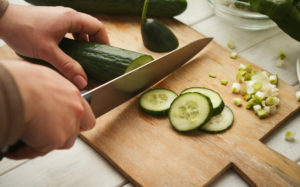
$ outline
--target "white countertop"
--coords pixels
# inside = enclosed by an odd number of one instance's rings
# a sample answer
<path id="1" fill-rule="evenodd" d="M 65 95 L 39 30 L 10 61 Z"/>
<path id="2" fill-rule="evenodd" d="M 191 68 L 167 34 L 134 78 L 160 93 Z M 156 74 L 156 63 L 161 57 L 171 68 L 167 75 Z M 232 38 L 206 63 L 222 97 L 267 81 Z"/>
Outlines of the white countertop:
<path id="1" fill-rule="evenodd" d="M 75 144 L 70 150 L 58 151 L 54 151 L 45 156 L 31 160 L 26 160 L 16 161 L 5 159 L 0 162 L 0 186 L 6 187 L 13 186 L 78 186 L 83 186 L 87 187 L 96 186 L 118 187 L 125 186 L 127 187 L 132 186 L 127 180 L 104 159 L 90 147 L 78 138 Z M 261 31 L 248 31 L 235 28 L 225 23 L 214 15 L 213 11 L 208 5 L 206 0 L 188 0 L 188 9 L 181 15 L 175 18 L 179 20 L 200 32 L 208 36 L 213 36 L 218 43 L 224 46 L 230 40 L 234 41 L 237 47 L 238 53 L 250 61 L 273 73 L 277 73 L 281 79 L 300 90 L 300 86 L 296 72 L 296 59 L 300 54 L 300 43 L 292 39 L 277 28 Z M 266 145 L 290 159 L 300 164 L 300 116 L 298 112 L 264 141 Z M 238 187 L 247 185 L 243 180 L 233 169 L 229 169 L 211 186 L 233 186 Z M 276 67 L 275 63 L 277 53 L 282 50 L 287 54 L 286 66 L 281 68 Z M 296 131 L 296 142 L 288 142 L 284 140 L 284 135 L 287 130 Z M 10 0 L 11 3 L 22 4 L 28 4 L 21 0 Z"/>

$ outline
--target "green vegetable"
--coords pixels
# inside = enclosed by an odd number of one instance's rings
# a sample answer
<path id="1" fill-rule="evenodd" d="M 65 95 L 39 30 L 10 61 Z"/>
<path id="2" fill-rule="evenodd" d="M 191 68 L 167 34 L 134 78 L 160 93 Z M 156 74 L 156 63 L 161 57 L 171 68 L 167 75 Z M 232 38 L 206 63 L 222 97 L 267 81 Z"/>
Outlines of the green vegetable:
<path id="1" fill-rule="evenodd" d="M 181 94 L 192 92 L 200 93 L 204 95 L 209 98 L 213 106 L 213 110 L 212 113 L 213 115 L 217 115 L 217 114 L 221 113 L 225 105 L 224 106 L 224 102 L 221 96 L 215 91 L 207 88 L 199 87 L 190 87 L 192 88 L 188 88 L 182 91 Z"/>
<path id="2" fill-rule="evenodd" d="M 214 78 L 218 77 L 214 74 L 209 74 L 209 77 Z"/>
<path id="3" fill-rule="evenodd" d="M 266 118 L 269 114 L 266 110 L 262 109 L 258 110 L 257 109 L 256 113 L 259 118 L 262 119 Z"/>
<path id="4" fill-rule="evenodd" d="M 190 92 L 192 93 L 185 93 L 179 96 L 172 102 L 169 113 L 169 120 L 172 125 L 177 131 L 184 132 L 193 130 L 198 128 L 203 125 L 211 118 L 212 112 L 212 104 L 210 101 L 210 99 L 202 94 L 194 92 Z"/>
<path id="5" fill-rule="evenodd" d="M 296 133 L 291 131 L 286 131 L 285 136 L 285 140 L 287 141 L 291 141 L 289 142 L 295 141 L 295 137 Z"/>
<path id="6" fill-rule="evenodd" d="M 282 60 L 284 60 L 286 58 L 286 54 L 285 53 L 281 51 L 281 52 L 278 53 L 278 58 Z"/>
<path id="7" fill-rule="evenodd" d="M 253 10 L 259 12 L 268 16 L 285 32 L 290 35 L 290 36 L 296 40 L 300 41 L 300 34 L 299 30 L 300 26 L 300 1 L 298 0 L 250 0 L 250 4 Z"/>
<path id="8" fill-rule="evenodd" d="M 232 41 L 228 41 L 227 43 L 227 47 L 230 49 L 235 49 L 236 47 L 234 42 Z"/>
<path id="9" fill-rule="evenodd" d="M 239 98 L 234 98 L 233 103 L 237 106 L 242 106 L 242 100 Z"/>
<path id="10" fill-rule="evenodd" d="M 225 106 L 223 110 L 220 114 L 217 115 L 212 117 L 207 123 L 200 127 L 200 130 L 203 131 L 210 133 L 215 133 L 222 132 L 228 129 L 232 126 L 234 120 L 234 116 L 232 111 L 229 107 Z"/>
<path id="11" fill-rule="evenodd" d="M 248 101 L 252 98 L 252 94 L 247 93 L 244 97 L 245 100 Z"/>
<path id="12" fill-rule="evenodd" d="M 147 19 L 146 17 L 148 6 L 148 4 L 149 0 L 145 0 L 145 2 L 142 15 L 142 19 L 141 30 L 143 42 L 145 47 L 150 50 L 156 52 L 168 52 L 173 50 L 177 48 L 179 44 L 178 40 L 172 31 L 162 23 L 159 21 L 155 19 Z"/>
<path id="13" fill-rule="evenodd" d="M 228 81 L 226 80 L 222 80 L 220 81 L 221 85 L 222 85 L 226 86 L 228 83 Z"/>
<path id="14" fill-rule="evenodd" d="M 50 6 L 61 6 L 70 7 L 74 9 L 79 11 L 84 12 L 91 14 L 114 14 L 137 15 L 141 15 L 144 2 L 144 0 L 83 0 L 25 0 L 28 2 L 35 5 Z M 157 17 L 172 17 L 180 14 L 186 10 L 187 6 L 187 0 L 149 0 L 149 10 L 148 15 Z"/>
<path id="15" fill-rule="evenodd" d="M 236 59 L 238 54 L 236 52 L 233 52 L 230 54 L 230 58 L 235 59 Z"/>
<path id="16" fill-rule="evenodd" d="M 178 95 L 174 92 L 170 90 L 162 88 L 157 88 L 149 90 L 143 94 L 142 95 L 139 100 L 139 106 L 140 106 L 142 110 L 151 115 L 163 116 L 168 114 L 169 109 L 171 104 L 173 101 L 177 96 Z"/>
<path id="17" fill-rule="evenodd" d="M 144 64 L 149 62 L 153 60 L 151 56 L 111 46 L 107 45 L 90 42 L 86 42 L 68 39 L 64 38 L 59 45 L 62 50 L 67 54 L 77 61 L 84 69 L 88 76 L 102 82 L 108 81 L 113 79 Z M 31 61 L 36 62 L 41 62 L 41 60 L 24 57 Z"/>

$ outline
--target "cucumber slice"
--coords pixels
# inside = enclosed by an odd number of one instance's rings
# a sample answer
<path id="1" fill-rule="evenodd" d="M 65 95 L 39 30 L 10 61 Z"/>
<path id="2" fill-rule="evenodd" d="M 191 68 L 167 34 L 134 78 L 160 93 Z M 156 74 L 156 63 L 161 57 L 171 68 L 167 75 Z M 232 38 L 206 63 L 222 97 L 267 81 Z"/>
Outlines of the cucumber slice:
<path id="1" fill-rule="evenodd" d="M 169 113 L 169 120 L 173 127 L 178 131 L 184 132 L 199 128 L 200 126 L 204 124 L 210 119 L 212 112 L 212 104 L 209 98 L 202 94 L 198 93 L 186 93 L 179 96 L 172 102 Z"/>
<path id="2" fill-rule="evenodd" d="M 234 116 L 232 111 L 229 107 L 225 106 L 223 110 L 220 114 L 217 115 L 212 117 L 206 124 L 200 127 L 200 130 L 211 133 L 216 133 L 224 131 L 230 128 L 233 123 L 234 119 Z"/>
<path id="3" fill-rule="evenodd" d="M 183 90 L 181 94 L 191 92 L 197 92 L 202 94 L 206 96 L 211 100 L 213 107 L 213 115 L 216 115 L 221 113 L 225 105 L 224 104 L 223 100 L 219 94 L 215 91 L 207 88 L 199 87 L 191 87 L 193 88 L 188 88 L 184 90 Z"/>
<path id="4" fill-rule="evenodd" d="M 151 115 L 158 115 L 162 116 L 163 115 L 167 115 L 171 104 L 173 101 L 177 96 L 178 95 L 174 92 L 170 90 L 162 88 L 157 88 L 146 91 L 141 97 L 140 96 L 139 104 L 142 110 Z"/>

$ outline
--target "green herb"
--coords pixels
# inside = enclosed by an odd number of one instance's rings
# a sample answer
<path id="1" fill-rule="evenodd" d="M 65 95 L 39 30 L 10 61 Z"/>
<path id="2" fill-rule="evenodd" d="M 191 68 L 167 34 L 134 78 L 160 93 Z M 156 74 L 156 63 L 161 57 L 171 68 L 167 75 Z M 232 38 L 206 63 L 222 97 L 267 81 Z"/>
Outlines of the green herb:
<path id="1" fill-rule="evenodd" d="M 226 86 L 228 83 L 228 81 L 226 80 L 221 80 L 220 82 L 222 83 L 220 84 Z"/>
<path id="2" fill-rule="evenodd" d="M 209 77 L 214 78 L 218 77 L 214 74 L 209 74 Z"/>

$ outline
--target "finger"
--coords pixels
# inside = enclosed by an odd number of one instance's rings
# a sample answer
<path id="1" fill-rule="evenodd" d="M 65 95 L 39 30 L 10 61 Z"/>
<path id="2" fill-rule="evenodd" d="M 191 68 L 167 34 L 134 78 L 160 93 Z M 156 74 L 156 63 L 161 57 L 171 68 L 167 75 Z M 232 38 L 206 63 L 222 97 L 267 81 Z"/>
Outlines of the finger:
<path id="1" fill-rule="evenodd" d="M 70 26 L 68 31 L 72 33 L 82 32 L 88 34 L 89 36 L 90 41 L 95 42 L 97 42 L 105 44 L 109 44 L 109 39 L 106 31 L 104 26 L 101 21 L 100 21 L 94 17 L 91 16 L 83 13 L 78 12 L 73 16 L 69 18 L 71 22 Z"/>
<path id="2" fill-rule="evenodd" d="M 80 130 L 83 131 L 88 130 L 94 127 L 96 122 L 96 120 L 94 115 L 89 105 L 86 100 L 82 98 L 82 103 L 84 107 L 84 113 L 81 119 L 80 124 Z"/>
<path id="3" fill-rule="evenodd" d="M 86 87 L 87 83 L 87 77 L 83 69 L 80 64 L 73 59 L 62 51 L 57 45 L 58 44 L 53 44 L 52 50 L 52 54 L 50 55 L 46 55 L 44 59 L 50 63 L 54 66 L 66 77 L 72 82 L 79 88 L 82 89 Z"/>
<path id="4" fill-rule="evenodd" d="M 87 34 L 80 32 L 76 32 L 78 33 L 73 33 L 73 36 L 75 40 L 83 41 L 88 42 L 89 40 Z"/>
<path id="5" fill-rule="evenodd" d="M 42 156 L 48 153 L 49 152 L 42 152 L 38 151 L 33 148 L 26 146 L 22 146 L 24 147 L 21 147 L 17 149 L 12 152 L 10 152 L 5 156 L 8 158 L 16 160 L 25 159 L 30 159 L 40 156 Z"/>

